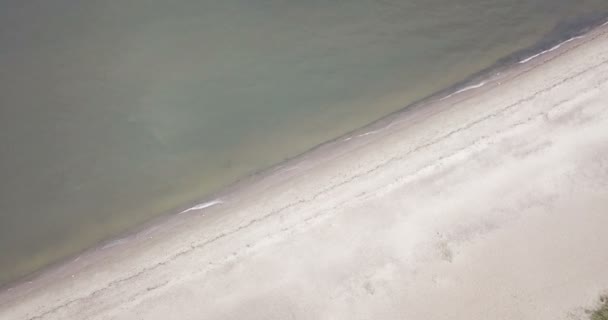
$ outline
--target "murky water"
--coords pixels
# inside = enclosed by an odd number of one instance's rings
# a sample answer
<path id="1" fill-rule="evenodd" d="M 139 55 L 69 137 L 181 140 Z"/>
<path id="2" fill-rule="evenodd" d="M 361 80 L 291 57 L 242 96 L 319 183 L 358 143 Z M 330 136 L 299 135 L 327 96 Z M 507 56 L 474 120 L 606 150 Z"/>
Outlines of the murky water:
<path id="1" fill-rule="evenodd" d="M 486 67 L 513 51 L 532 45 L 561 22 L 608 10 L 607 0 L 360 0 L 312 1 L 280 0 L 127 1 L 5 0 L 0 3 L 0 283 L 11 280 L 169 210 L 192 201 L 247 174 L 270 165 L 379 118 Z"/>

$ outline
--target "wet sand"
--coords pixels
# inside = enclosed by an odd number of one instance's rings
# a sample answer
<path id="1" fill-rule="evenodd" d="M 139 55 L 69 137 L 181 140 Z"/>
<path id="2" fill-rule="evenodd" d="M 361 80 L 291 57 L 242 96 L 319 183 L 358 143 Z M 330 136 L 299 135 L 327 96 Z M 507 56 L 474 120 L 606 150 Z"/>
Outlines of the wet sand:
<path id="1" fill-rule="evenodd" d="M 483 81 L 466 86 L 457 93 L 410 109 L 312 151 L 232 191 L 129 236 L 108 243 L 0 293 L 0 319 L 453 319 L 584 319 L 586 310 L 608 289 L 608 137 L 608 30 L 605 26 Z"/>

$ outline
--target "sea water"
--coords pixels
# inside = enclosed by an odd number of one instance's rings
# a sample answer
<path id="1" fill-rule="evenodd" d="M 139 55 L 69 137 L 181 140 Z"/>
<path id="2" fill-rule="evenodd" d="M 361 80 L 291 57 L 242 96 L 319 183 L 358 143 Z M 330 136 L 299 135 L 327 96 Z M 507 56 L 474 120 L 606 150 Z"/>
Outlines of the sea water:
<path id="1" fill-rule="evenodd" d="M 142 0 L 105 1 L 45 0 L 5 0 L 0 3 L 0 284 L 10 281 L 80 251 L 143 222 L 193 202 L 253 172 L 265 168 L 382 117 L 493 64 L 502 57 L 532 45 L 547 36 L 591 20 L 608 11 L 607 0 L 309 0 L 190 0 L 178 1 Z M 205 208 L 223 203 L 219 200 L 199 205 Z M 555 42 L 537 52 L 553 48 Z"/>

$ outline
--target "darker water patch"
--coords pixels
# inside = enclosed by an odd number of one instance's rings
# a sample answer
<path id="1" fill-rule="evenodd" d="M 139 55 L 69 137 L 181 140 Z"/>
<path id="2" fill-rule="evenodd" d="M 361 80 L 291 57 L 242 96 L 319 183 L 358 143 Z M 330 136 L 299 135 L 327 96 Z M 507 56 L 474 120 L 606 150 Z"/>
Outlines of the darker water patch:
<path id="1" fill-rule="evenodd" d="M 456 93 L 464 88 L 472 86 L 488 78 L 493 74 L 502 70 L 505 70 L 525 60 L 548 51 L 569 40 L 584 35 L 590 31 L 608 22 L 608 12 L 602 12 L 583 15 L 572 19 L 568 19 L 560 22 L 549 32 L 545 35 L 533 45 L 514 52 L 499 59 L 492 65 L 470 75 L 461 81 L 457 82 L 450 86 L 434 93 L 409 105 L 394 113 L 401 113 L 411 108 L 428 102 L 432 100 L 450 95 Z"/>
<path id="2" fill-rule="evenodd" d="M 519 62 L 532 56 L 550 49 L 563 42 L 576 37 L 581 36 L 593 29 L 600 26 L 608 20 L 608 13 L 592 13 L 572 19 L 566 20 L 559 23 L 548 33 L 533 46 L 517 51 L 497 61 L 496 66 L 508 66 Z"/>

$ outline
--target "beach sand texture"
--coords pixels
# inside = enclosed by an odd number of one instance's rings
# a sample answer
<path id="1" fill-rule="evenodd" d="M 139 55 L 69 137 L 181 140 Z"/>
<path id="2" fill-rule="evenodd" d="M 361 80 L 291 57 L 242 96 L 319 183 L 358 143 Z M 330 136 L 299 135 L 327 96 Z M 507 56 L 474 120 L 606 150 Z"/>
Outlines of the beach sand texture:
<path id="1" fill-rule="evenodd" d="M 608 288 L 608 34 L 605 25 L 554 50 L 487 79 L 484 84 L 403 112 L 370 129 L 319 148 L 237 190 L 138 233 L 113 242 L 0 293 L 0 319 L 540 319 L 585 319 L 585 309 L 592 307 Z"/>

